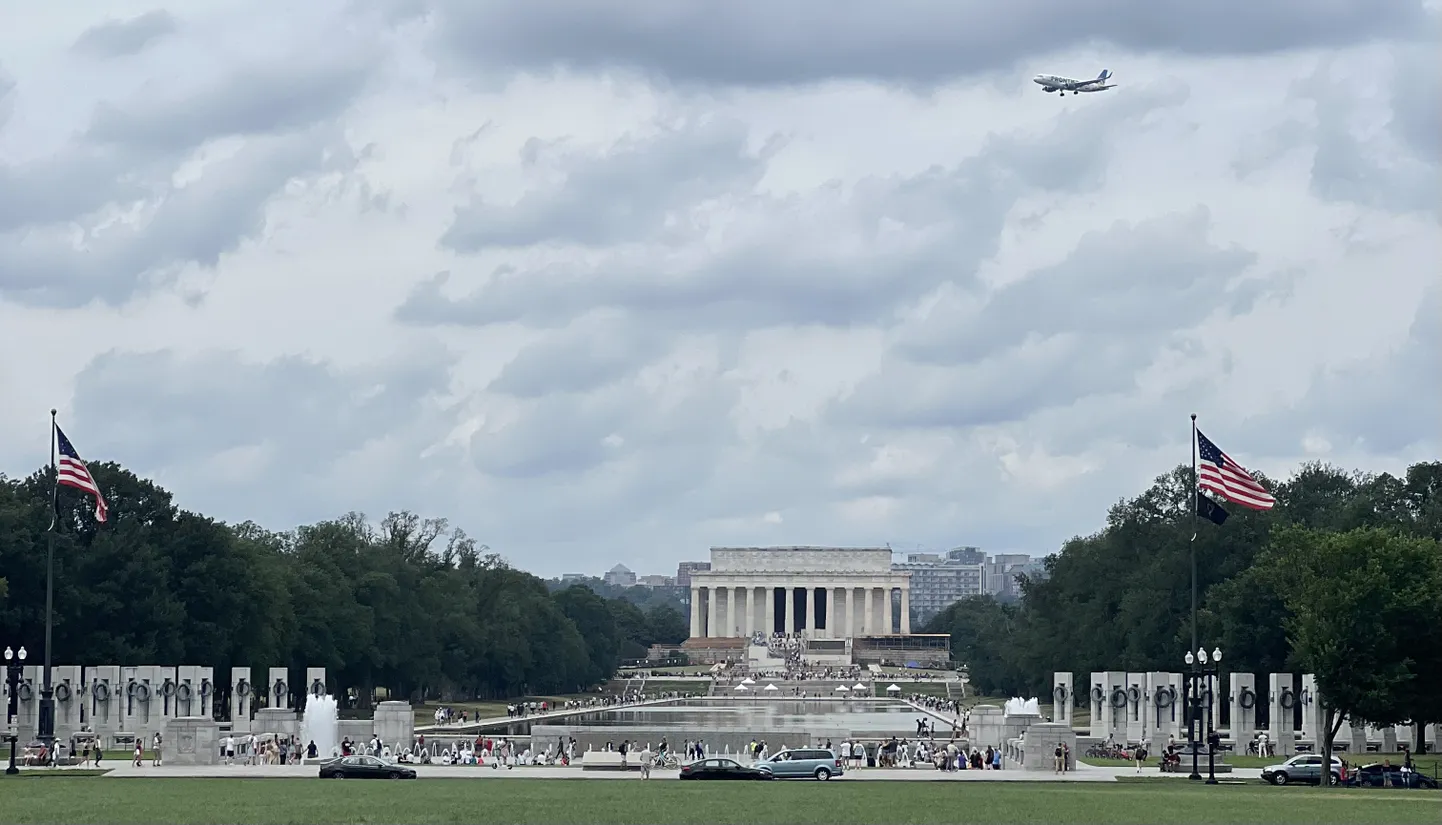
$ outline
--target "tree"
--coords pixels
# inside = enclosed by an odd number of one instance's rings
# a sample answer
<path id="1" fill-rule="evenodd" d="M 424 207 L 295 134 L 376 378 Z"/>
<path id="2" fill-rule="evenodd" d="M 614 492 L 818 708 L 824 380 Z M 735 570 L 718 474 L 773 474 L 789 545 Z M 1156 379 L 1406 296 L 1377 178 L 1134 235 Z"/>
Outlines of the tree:
<path id="1" fill-rule="evenodd" d="M 1273 585 L 1290 615 L 1285 623 L 1296 663 L 1316 674 L 1325 712 L 1320 753 L 1330 754 L 1335 735 L 1345 717 L 1386 726 L 1406 721 L 1408 692 L 1422 677 L 1416 656 L 1437 656 L 1436 651 L 1416 651 L 1411 640 L 1397 630 L 1420 621 L 1439 622 L 1437 591 L 1438 544 L 1433 540 L 1405 536 L 1391 529 L 1367 528 L 1338 532 L 1292 526 L 1275 530 L 1263 561 Z"/>

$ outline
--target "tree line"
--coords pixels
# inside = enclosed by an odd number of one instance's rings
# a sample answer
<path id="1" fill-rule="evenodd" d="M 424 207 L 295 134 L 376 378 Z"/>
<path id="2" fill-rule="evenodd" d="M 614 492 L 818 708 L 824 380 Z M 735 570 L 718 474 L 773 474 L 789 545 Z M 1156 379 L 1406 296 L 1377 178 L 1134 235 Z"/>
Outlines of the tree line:
<path id="1" fill-rule="evenodd" d="M 612 677 L 622 659 L 643 657 L 649 644 L 683 642 L 690 626 L 674 602 L 638 605 L 645 597 L 605 598 L 585 586 L 550 587 L 540 578 L 519 570 L 445 521 L 394 511 L 375 526 L 358 513 L 280 533 L 252 523 L 228 524 L 176 507 L 169 492 L 113 464 L 90 465 L 111 507 L 108 523 L 95 523 L 89 497 L 61 487 L 54 578 L 53 663 L 58 664 L 190 664 L 229 667 L 326 667 L 331 689 L 339 697 L 353 691 L 363 707 L 380 686 L 393 696 L 448 699 L 560 694 L 585 690 Z M 24 479 L 0 479 L 0 643 L 40 652 L 43 643 L 47 530 L 51 522 L 52 473 L 47 467 Z"/>
<path id="2" fill-rule="evenodd" d="M 1183 656 L 1190 647 L 1191 553 L 1194 533 L 1199 585 L 1199 641 L 1208 649 L 1222 647 L 1226 672 L 1313 672 L 1328 703 L 1328 744 L 1343 714 L 1384 726 L 1411 720 L 1419 726 L 1442 718 L 1442 480 L 1442 461 L 1411 465 L 1404 477 L 1346 471 L 1316 462 L 1304 465 L 1284 483 L 1260 479 L 1278 499 L 1274 509 L 1258 512 L 1230 506 L 1230 516 L 1221 526 L 1193 518 L 1191 468 L 1185 464 L 1162 476 L 1140 496 L 1113 505 L 1102 530 L 1072 539 L 1046 561 L 1047 577 L 1022 581 L 1022 597 L 1013 605 L 983 597 L 963 600 L 934 618 L 926 630 L 951 635 L 954 658 L 968 665 L 971 680 L 984 693 L 1050 695 L 1052 671 L 1071 671 L 1080 683 L 1093 671 L 1184 671 Z"/>

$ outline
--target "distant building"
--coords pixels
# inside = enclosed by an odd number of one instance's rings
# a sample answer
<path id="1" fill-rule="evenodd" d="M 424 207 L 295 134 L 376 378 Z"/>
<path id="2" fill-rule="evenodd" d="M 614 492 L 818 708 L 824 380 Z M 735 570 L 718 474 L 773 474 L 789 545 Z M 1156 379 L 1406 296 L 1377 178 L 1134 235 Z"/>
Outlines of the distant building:
<path id="1" fill-rule="evenodd" d="M 711 570 L 711 564 L 709 561 L 705 562 L 691 561 L 684 561 L 679 563 L 675 580 L 675 586 L 689 591 L 691 583 L 691 574 L 694 572 L 702 572 Z"/>
<path id="2" fill-rule="evenodd" d="M 651 588 L 670 588 L 676 585 L 675 578 L 663 575 L 648 575 L 637 578 L 637 584 Z"/>
<path id="3" fill-rule="evenodd" d="M 1020 576 L 1033 576 L 1044 575 L 1045 569 L 1042 562 L 1032 560 L 1028 554 L 998 554 L 990 558 L 985 565 L 985 592 L 1001 601 L 1013 601 L 1021 597 L 1021 589 L 1017 581 Z"/>
<path id="4" fill-rule="evenodd" d="M 979 554 L 984 560 L 984 554 L 975 548 L 959 548 L 945 553 L 914 553 L 907 555 L 907 561 L 893 564 L 894 570 L 911 572 L 910 608 L 918 624 L 923 624 L 958 601 L 984 593 L 984 564 L 974 558 Z"/>
<path id="5" fill-rule="evenodd" d="M 561 583 L 577 583 L 582 582 L 590 577 L 582 573 L 566 573 L 561 576 Z"/>
<path id="6" fill-rule="evenodd" d="M 603 581 L 606 585 L 621 587 L 630 587 L 636 585 L 637 579 L 635 573 L 623 565 L 618 564 L 606 573 L 603 577 Z"/>

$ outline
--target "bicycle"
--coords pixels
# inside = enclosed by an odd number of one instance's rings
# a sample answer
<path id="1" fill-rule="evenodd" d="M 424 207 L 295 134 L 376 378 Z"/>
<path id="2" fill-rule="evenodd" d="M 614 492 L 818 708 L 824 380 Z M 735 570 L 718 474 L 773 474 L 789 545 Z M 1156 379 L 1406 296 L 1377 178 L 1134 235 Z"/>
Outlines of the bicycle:
<path id="1" fill-rule="evenodd" d="M 681 765 L 679 758 L 673 754 L 668 753 L 663 755 L 659 755 L 653 759 L 653 767 L 664 769 L 679 769 Z"/>

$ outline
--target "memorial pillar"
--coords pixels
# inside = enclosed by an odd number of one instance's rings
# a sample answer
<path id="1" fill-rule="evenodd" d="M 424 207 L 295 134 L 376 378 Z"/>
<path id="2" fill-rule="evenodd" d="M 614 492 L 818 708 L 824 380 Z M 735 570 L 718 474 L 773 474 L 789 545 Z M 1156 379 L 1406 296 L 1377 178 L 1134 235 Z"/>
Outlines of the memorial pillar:
<path id="1" fill-rule="evenodd" d="M 736 636 L 740 631 L 738 617 L 736 612 L 737 602 L 737 588 L 729 585 L 726 589 L 726 615 L 723 630 L 723 636 L 730 638 Z"/>
<path id="2" fill-rule="evenodd" d="M 843 605 L 844 589 L 840 587 L 833 587 L 829 590 L 828 619 L 828 634 L 830 638 L 843 638 L 846 634 L 845 615 Z"/>
<path id="3" fill-rule="evenodd" d="M 717 636 L 717 605 L 716 592 L 717 588 L 713 587 L 707 587 L 707 625 L 705 631 L 706 637 L 711 638 Z"/>
<path id="4" fill-rule="evenodd" d="M 784 626 L 785 632 L 788 636 L 796 633 L 795 618 L 795 591 L 793 587 L 789 585 L 782 590 L 784 602 Z"/>
<path id="5" fill-rule="evenodd" d="M 863 634 L 868 635 L 875 635 L 876 621 L 873 614 L 874 608 L 873 590 L 869 586 L 861 589 L 863 596 L 864 615 L 863 620 Z"/>
<path id="6" fill-rule="evenodd" d="M 837 591 L 843 594 L 843 598 L 845 606 L 843 615 L 844 617 L 843 632 L 845 637 L 849 638 L 855 636 L 854 627 L 854 589 L 847 587 Z"/>
<path id="7" fill-rule="evenodd" d="M 904 583 L 900 590 L 900 632 L 904 635 L 909 635 L 911 631 L 910 611 L 909 586 Z"/>
<path id="8" fill-rule="evenodd" d="M 699 638 L 703 636 L 702 609 L 700 591 L 700 587 L 693 585 L 690 589 L 690 638 Z"/>
<path id="9" fill-rule="evenodd" d="M 813 635 L 816 623 L 814 597 L 814 591 L 809 585 L 799 588 L 802 595 L 802 627 L 803 635 L 809 637 Z"/>
<path id="10" fill-rule="evenodd" d="M 766 594 L 765 603 L 767 607 L 767 617 L 764 624 L 766 631 L 768 638 L 776 632 L 776 626 L 775 615 L 777 607 L 777 591 L 775 585 L 768 585 L 766 588 Z"/>

